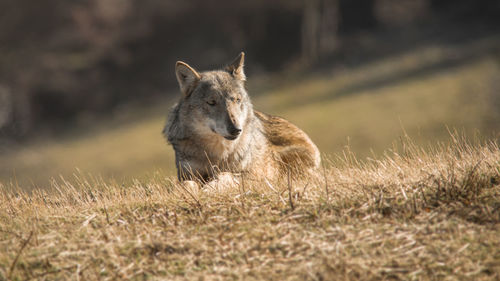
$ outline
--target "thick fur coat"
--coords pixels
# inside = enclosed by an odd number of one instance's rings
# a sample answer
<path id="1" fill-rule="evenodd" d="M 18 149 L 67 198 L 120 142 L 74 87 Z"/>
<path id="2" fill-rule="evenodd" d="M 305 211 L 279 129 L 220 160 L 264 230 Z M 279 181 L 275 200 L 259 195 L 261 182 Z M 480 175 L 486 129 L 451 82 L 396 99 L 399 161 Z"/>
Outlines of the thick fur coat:
<path id="1" fill-rule="evenodd" d="M 241 53 L 234 62 L 223 70 L 198 72 L 184 62 L 176 62 L 176 75 L 182 94 L 180 100 L 171 110 L 163 133 L 174 149 L 179 180 L 197 180 L 206 182 L 214 179 L 218 173 L 225 172 L 250 174 L 253 178 L 274 178 L 290 171 L 298 173 L 319 167 L 320 161 L 320 153 L 316 146 L 302 130 L 284 119 L 262 113 L 253 109 L 251 101 L 245 88 L 244 53 Z"/>

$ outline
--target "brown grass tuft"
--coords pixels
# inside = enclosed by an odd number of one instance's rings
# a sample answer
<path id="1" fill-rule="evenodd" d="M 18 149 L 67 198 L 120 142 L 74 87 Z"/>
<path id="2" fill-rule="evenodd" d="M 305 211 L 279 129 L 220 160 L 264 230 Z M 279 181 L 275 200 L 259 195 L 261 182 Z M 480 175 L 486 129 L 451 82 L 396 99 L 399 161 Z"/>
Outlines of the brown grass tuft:
<path id="1" fill-rule="evenodd" d="M 94 178 L 76 175 L 73 181 L 60 180 L 53 183 L 53 190 L 38 190 L 28 193 L 4 185 L 0 194 L 0 280 L 46 279 L 103 280 L 152 278 L 187 279 L 349 280 L 390 279 L 417 280 L 453 280 L 457 279 L 496 280 L 500 279 L 500 151 L 495 143 L 473 145 L 454 137 L 452 144 L 439 146 L 428 153 L 405 140 L 400 152 L 389 152 L 383 159 L 360 161 L 350 153 L 329 162 L 318 175 L 295 181 L 285 175 L 284 180 L 272 182 L 256 182 L 242 178 L 237 189 L 199 190 L 179 185 L 169 178 L 157 178 L 127 186 Z"/>

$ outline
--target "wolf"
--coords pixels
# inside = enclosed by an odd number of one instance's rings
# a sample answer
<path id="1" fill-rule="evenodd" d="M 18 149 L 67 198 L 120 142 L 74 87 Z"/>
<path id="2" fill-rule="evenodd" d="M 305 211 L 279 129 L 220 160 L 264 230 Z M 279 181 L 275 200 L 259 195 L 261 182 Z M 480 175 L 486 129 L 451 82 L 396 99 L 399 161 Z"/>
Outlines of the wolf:
<path id="1" fill-rule="evenodd" d="M 320 165 L 320 153 L 317 147 L 303 131 L 285 119 L 260 112 L 254 109 L 245 85 L 244 61 L 245 55 L 242 51 L 236 59 L 222 70 L 199 72 L 184 62 L 178 61 L 175 67 L 175 72 L 181 93 L 180 99 L 170 111 L 163 133 L 168 142 L 173 146 L 178 178 L 180 182 L 189 180 L 204 183 L 214 180 L 219 173 L 248 174 L 255 179 L 273 179 L 280 175 L 292 172 L 297 173 L 316 168 Z"/>

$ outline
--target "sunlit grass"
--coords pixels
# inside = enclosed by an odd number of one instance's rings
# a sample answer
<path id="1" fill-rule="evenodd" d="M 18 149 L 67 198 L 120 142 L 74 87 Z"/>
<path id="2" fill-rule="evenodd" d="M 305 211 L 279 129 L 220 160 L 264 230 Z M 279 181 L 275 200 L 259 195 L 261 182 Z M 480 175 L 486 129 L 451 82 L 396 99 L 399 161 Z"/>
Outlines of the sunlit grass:
<path id="1" fill-rule="evenodd" d="M 119 180 L 145 177 L 159 171 L 167 175 L 173 175 L 173 154 L 171 148 L 167 146 L 161 134 L 162 127 L 165 120 L 164 116 L 154 116 L 129 125 L 108 128 L 95 133 L 87 133 L 77 138 L 72 137 L 40 143 L 35 143 L 22 148 L 15 152 L 7 155 L 0 163 L 4 179 L 13 173 L 12 182 L 28 188 L 32 187 L 31 180 L 35 186 L 47 186 L 50 178 L 59 178 L 59 174 L 69 179 L 78 169 L 83 172 Z"/>
<path id="2" fill-rule="evenodd" d="M 270 80 L 258 78 L 250 81 L 249 89 L 257 109 L 287 118 L 306 131 L 318 145 L 324 156 L 323 168 L 301 180 L 262 182 L 241 178 L 236 187 L 195 189 L 179 184 L 173 176 L 175 171 L 172 149 L 166 144 L 161 132 L 170 103 L 161 103 L 148 108 L 122 108 L 109 120 L 90 121 L 61 136 L 34 140 L 1 155 L 0 164 L 0 280 L 128 280 L 132 279 L 205 280 L 498 280 L 500 275 L 500 152 L 494 134 L 500 123 L 494 104 L 500 70 L 494 58 L 487 54 L 463 63 L 422 73 L 414 70 L 442 60 L 448 52 L 432 48 L 341 71 L 320 71 L 304 77 L 283 76 Z M 473 138 L 476 132 L 489 142 Z M 464 135 L 449 134 L 456 129 Z"/>
<path id="3" fill-rule="evenodd" d="M 249 90 L 257 109 L 287 118 L 307 132 L 325 155 L 337 154 L 347 145 L 360 157 L 379 155 L 389 148 L 406 132 L 419 144 L 426 145 L 447 139 L 449 135 L 448 129 L 457 129 L 471 136 L 478 133 L 490 138 L 499 128 L 500 120 L 491 120 L 492 105 L 490 100 L 493 92 L 498 91 L 493 83 L 500 75 L 499 65 L 493 56 L 485 55 L 458 65 L 421 73 L 411 74 L 420 68 L 435 64 L 447 58 L 447 51 L 439 48 L 427 48 L 350 69 L 318 72 L 303 77 L 289 76 L 271 76 L 271 80 L 250 77 Z M 76 170 L 122 181 L 137 178 L 146 178 L 157 172 L 163 175 L 174 175 L 175 169 L 172 150 L 160 134 L 171 102 L 163 102 L 148 108 L 126 108 L 117 111 L 121 117 L 114 117 L 109 120 L 99 120 L 76 129 L 76 133 L 42 140 L 37 139 L 0 156 L 0 180 L 29 189 L 35 186 L 48 186 L 50 178 L 70 177 Z"/>
<path id="4" fill-rule="evenodd" d="M 497 65 L 487 60 L 462 68 L 426 77 L 420 77 L 399 82 L 395 82 L 385 87 L 360 91 L 344 97 L 327 99 L 282 110 L 279 114 L 285 116 L 308 132 L 323 151 L 332 154 L 337 152 L 344 146 L 349 144 L 352 150 L 363 156 L 369 155 L 371 149 L 378 153 L 386 149 L 406 131 L 413 138 L 421 144 L 428 144 L 446 139 L 449 135 L 447 128 L 456 128 L 464 131 L 471 135 L 480 132 L 486 134 L 491 132 L 484 125 L 486 112 L 493 110 L 488 104 L 488 83 L 493 75 L 500 75 Z M 283 95 L 288 93 L 275 93 Z M 331 84 L 335 83 L 333 78 Z"/>
<path id="5" fill-rule="evenodd" d="M 497 280 L 500 276 L 500 184 L 500 149 L 492 143 L 470 145 L 455 137 L 450 146 L 436 146 L 428 153 L 406 140 L 400 153 L 392 152 L 380 160 L 363 162 L 348 153 L 343 157 L 326 164 L 325 169 L 300 181 L 277 180 L 269 183 L 246 180 L 233 189 L 189 189 L 164 177 L 151 178 L 125 185 L 79 174 L 72 182 L 57 181 L 50 190 L 38 190 L 28 193 L 16 189 L 7 191 L 0 185 L 0 280 L 40 279 L 45 280 L 121 280 L 158 278 L 172 280 L 386 280 Z"/>

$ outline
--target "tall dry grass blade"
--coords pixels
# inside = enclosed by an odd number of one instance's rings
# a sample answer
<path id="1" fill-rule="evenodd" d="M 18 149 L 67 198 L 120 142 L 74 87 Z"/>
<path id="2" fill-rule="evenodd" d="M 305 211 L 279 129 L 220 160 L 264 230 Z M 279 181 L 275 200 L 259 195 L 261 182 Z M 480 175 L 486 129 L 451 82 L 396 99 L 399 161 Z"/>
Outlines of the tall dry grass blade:
<path id="1" fill-rule="evenodd" d="M 6 279 L 11 280 L 12 275 L 15 269 L 17 263 L 23 251 L 26 247 L 30 241 L 33 236 L 34 232 L 35 231 L 30 231 L 30 233 L 28 237 L 22 244 L 13 261 L 9 269 L 9 272 Z"/>
<path id="2" fill-rule="evenodd" d="M 293 212 L 295 209 L 295 208 L 292 197 L 292 187 L 290 171 L 290 167 L 288 167 L 287 170 L 287 185 L 288 187 L 289 203 L 292 210 Z"/>

